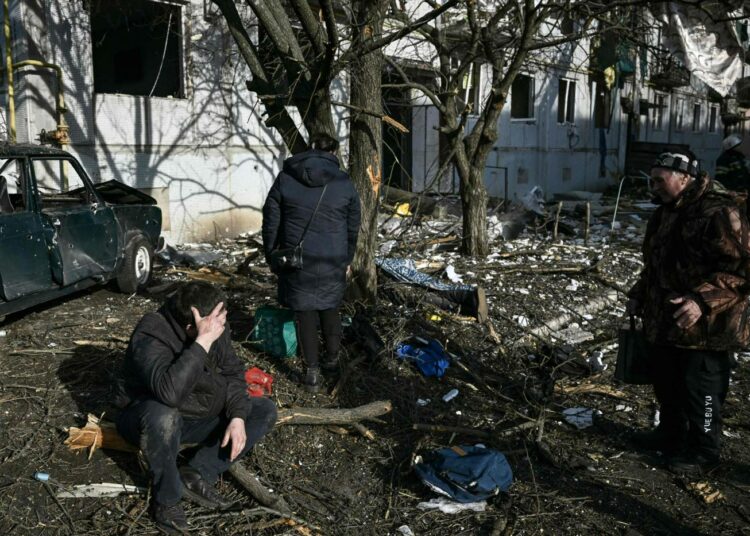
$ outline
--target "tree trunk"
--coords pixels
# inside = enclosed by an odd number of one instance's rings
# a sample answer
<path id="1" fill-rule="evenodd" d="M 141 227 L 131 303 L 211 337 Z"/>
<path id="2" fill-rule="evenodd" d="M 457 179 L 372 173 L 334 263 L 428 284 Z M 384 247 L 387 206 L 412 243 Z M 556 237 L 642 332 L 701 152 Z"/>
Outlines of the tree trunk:
<path id="1" fill-rule="evenodd" d="M 489 252 L 487 225 L 487 206 L 488 198 L 484 181 L 483 169 L 474 166 L 470 166 L 467 173 L 461 177 L 461 186 L 460 190 L 463 216 L 463 229 L 462 250 L 465 255 L 473 257 L 485 257 Z"/>
<path id="2" fill-rule="evenodd" d="M 354 276 L 349 297 L 370 304 L 375 302 L 377 287 L 376 267 L 374 262 L 377 240 L 377 214 L 380 188 L 382 180 L 381 150 L 382 144 L 382 126 L 380 118 L 369 114 L 354 112 L 350 124 L 350 174 L 360 195 L 362 212 L 359 238 L 353 265 Z M 359 58 L 351 67 L 351 106 L 382 114 L 381 78 L 383 62 L 381 50 L 377 50 Z M 355 19 L 354 41 L 356 45 L 378 38 L 382 32 L 385 4 L 383 0 L 357 0 L 353 5 Z"/>

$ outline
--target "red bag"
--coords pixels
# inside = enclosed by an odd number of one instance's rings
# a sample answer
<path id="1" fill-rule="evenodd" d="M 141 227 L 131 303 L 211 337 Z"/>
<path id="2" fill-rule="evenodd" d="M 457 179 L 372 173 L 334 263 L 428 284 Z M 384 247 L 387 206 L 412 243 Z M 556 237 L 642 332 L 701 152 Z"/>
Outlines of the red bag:
<path id="1" fill-rule="evenodd" d="M 272 394 L 273 377 L 255 366 L 245 372 L 245 379 L 248 386 L 248 394 L 252 397 L 260 397 Z"/>

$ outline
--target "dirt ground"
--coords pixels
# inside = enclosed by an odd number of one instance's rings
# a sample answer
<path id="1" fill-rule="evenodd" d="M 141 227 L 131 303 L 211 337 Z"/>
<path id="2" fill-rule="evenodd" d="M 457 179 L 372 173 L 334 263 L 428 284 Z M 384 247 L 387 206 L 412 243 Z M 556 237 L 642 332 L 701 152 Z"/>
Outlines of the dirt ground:
<path id="1" fill-rule="evenodd" d="M 218 245 L 223 257 L 214 271 L 161 267 L 148 294 L 128 297 L 103 287 L 5 320 L 0 339 L 0 533 L 11 535 L 94 534 L 158 534 L 148 514 L 146 495 L 133 494 L 112 498 L 57 499 L 58 490 L 78 484 L 109 482 L 147 486 L 146 474 L 133 454 L 102 450 L 75 454 L 63 446 L 67 427 L 83 425 L 87 414 L 112 416 L 111 385 L 124 354 L 130 332 L 143 313 L 156 309 L 173 281 L 205 276 L 223 283 L 231 298 L 231 324 L 237 352 L 251 366 L 258 366 L 275 376 L 273 399 L 281 407 L 354 407 L 376 400 L 392 400 L 393 412 L 364 424 L 376 436 L 370 440 L 353 428 L 318 426 L 282 426 L 275 429 L 243 463 L 289 502 L 301 524 L 294 525 L 260 509 L 230 475 L 220 484 L 223 492 L 241 499 L 244 511 L 218 514 L 199 507 L 186 507 L 194 534 L 268 534 L 395 535 L 412 533 L 416 535 L 603 534 L 651 535 L 750 534 L 750 362 L 734 369 L 725 415 L 723 464 L 709 475 L 693 481 L 669 473 L 661 456 L 637 451 L 629 441 L 630 432 L 652 425 L 655 409 L 650 387 L 616 385 L 612 377 L 624 297 L 615 290 L 627 287 L 640 268 L 638 248 L 643 218 L 622 217 L 625 223 L 615 236 L 608 235 L 602 221 L 595 225 L 587 246 L 579 236 L 553 241 L 548 231 L 531 228 L 515 241 L 493 241 L 493 255 L 481 262 L 462 259 L 455 253 L 456 241 L 430 245 L 422 228 L 401 235 L 390 255 L 404 255 L 438 264 L 452 264 L 466 283 L 483 285 L 488 294 L 492 328 L 423 304 L 398 303 L 398 285 L 380 273 L 380 302 L 368 318 L 386 344 L 386 353 L 361 363 L 331 397 L 339 377 L 327 377 L 326 392 L 313 396 L 298 388 L 299 359 L 278 360 L 259 353 L 247 340 L 256 307 L 274 300 L 274 279 L 259 259 L 242 276 L 235 273 L 239 262 L 258 247 L 253 236 Z M 450 514 L 419 509 L 418 504 L 435 497 L 417 478 L 411 467 L 414 456 L 434 447 L 482 442 L 505 453 L 515 475 L 510 492 L 491 499 L 485 511 Z M 451 366 L 443 379 L 425 378 L 414 368 L 392 356 L 393 345 L 411 335 L 437 337 L 465 366 Z M 580 430 L 565 422 L 561 410 L 575 406 L 600 410 L 591 427 Z M 578 327 L 563 333 L 529 335 L 531 330 L 564 314 Z M 362 356 L 362 346 L 350 337 L 346 340 L 345 362 Z M 601 350 L 606 371 L 593 372 L 584 359 Z M 464 432 L 416 431 L 414 424 L 464 428 Z M 454 387 L 460 394 L 447 404 L 440 397 Z M 48 483 L 34 480 L 35 471 L 50 474 Z M 582 333 L 582 340 L 568 344 L 563 339 Z M 580 228 L 580 217 L 571 214 L 570 226 Z"/>

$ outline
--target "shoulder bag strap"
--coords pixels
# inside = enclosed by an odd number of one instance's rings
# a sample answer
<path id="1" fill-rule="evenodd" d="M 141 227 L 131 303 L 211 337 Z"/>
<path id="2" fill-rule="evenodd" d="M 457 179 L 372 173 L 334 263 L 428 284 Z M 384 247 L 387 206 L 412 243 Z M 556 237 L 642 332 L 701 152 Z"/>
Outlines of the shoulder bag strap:
<path id="1" fill-rule="evenodd" d="M 321 193 L 313 213 L 308 221 L 308 222 L 304 229 L 299 241 L 297 245 L 301 245 L 303 242 L 307 232 L 312 222 L 316 215 L 321 202 L 327 188 L 327 184 L 325 184 L 323 190 Z"/>

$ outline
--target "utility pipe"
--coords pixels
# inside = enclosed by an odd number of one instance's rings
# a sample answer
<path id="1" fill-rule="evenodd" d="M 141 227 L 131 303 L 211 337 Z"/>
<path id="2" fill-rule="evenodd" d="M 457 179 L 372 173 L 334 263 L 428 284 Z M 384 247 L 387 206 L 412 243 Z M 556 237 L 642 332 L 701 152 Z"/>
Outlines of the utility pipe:
<path id="1" fill-rule="evenodd" d="M 67 125 L 64 118 L 64 114 L 67 110 L 64 100 L 63 77 L 62 68 L 58 65 L 36 60 L 28 59 L 13 63 L 12 55 L 11 23 L 9 6 L 10 0 L 4 0 L 4 22 L 6 57 L 6 68 L 0 68 L 0 73 L 7 72 L 8 94 L 8 129 L 9 141 L 14 144 L 17 140 L 16 128 L 14 73 L 16 69 L 27 66 L 31 66 L 55 70 L 57 81 L 56 114 L 57 118 L 56 135 L 52 138 L 63 148 L 69 142 Z"/>
<path id="2" fill-rule="evenodd" d="M 63 116 L 67 111 L 64 100 L 63 79 L 63 75 L 62 68 L 58 65 L 37 60 L 27 59 L 12 64 L 12 70 L 27 66 L 31 66 L 50 69 L 54 70 L 56 75 L 57 81 L 56 111 L 57 117 L 57 129 L 62 135 L 55 139 L 62 149 L 68 142 L 68 135 L 67 137 L 68 127 Z M 4 69 L 0 69 L 1 73 Z"/>
<path id="3" fill-rule="evenodd" d="M 7 74 L 8 102 L 8 134 L 10 143 L 16 143 L 16 124 L 14 94 L 13 67 L 11 46 L 11 21 L 9 7 L 9 0 L 4 0 L 4 23 L 5 41 L 6 63 L 5 70 Z"/>

